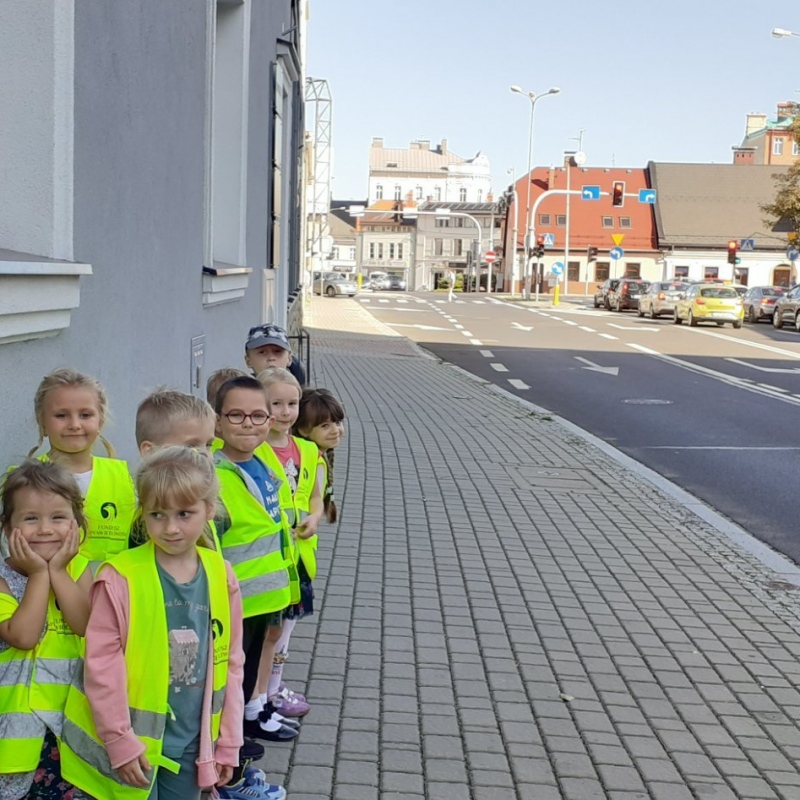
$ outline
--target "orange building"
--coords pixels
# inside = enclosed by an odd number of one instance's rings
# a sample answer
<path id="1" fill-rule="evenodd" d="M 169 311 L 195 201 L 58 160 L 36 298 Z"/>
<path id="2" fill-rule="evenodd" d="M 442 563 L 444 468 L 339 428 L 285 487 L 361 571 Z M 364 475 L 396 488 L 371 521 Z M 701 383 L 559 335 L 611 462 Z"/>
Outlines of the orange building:
<path id="1" fill-rule="evenodd" d="M 563 167 L 535 168 L 531 173 L 530 196 L 531 210 L 535 215 L 531 222 L 536 236 L 545 235 L 553 244 L 546 247 L 543 259 L 543 289 L 547 290 L 549 274 L 562 270 L 561 285 L 571 294 L 594 293 L 595 285 L 610 277 L 630 276 L 653 280 L 662 278 L 663 260 L 658 250 L 653 205 L 639 202 L 639 190 L 650 189 L 648 170 L 642 169 L 579 167 L 566 160 Z M 526 175 L 516 182 L 517 204 L 511 203 L 503 232 L 504 252 L 511 253 L 513 249 L 514 221 L 516 215 L 518 267 L 516 291 L 520 291 L 525 235 L 530 217 L 526 208 L 528 180 Z M 624 182 L 624 204 L 615 208 L 612 204 L 612 187 L 615 182 Z M 594 186 L 604 193 L 598 200 L 582 199 L 582 188 Z M 556 194 L 536 202 L 549 190 L 565 191 L 568 186 L 578 194 Z M 617 246 L 625 252 L 621 258 L 614 260 L 610 253 Z M 597 248 L 597 261 L 589 261 L 589 247 Z M 506 258 L 507 285 L 510 289 L 510 265 Z"/>

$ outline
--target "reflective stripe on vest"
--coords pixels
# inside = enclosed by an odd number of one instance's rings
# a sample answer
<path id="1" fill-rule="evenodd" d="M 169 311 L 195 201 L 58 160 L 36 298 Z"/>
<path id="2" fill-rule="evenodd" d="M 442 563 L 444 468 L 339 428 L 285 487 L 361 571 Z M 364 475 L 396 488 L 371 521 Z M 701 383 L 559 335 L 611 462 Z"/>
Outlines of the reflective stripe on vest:
<path id="1" fill-rule="evenodd" d="M 4 713 L 0 714 L 0 773 L 31 771 L 37 769 L 44 733 L 44 725 L 49 726 L 57 736 L 61 734 L 64 709 L 70 685 L 80 668 L 83 639 L 72 632 L 57 605 L 52 590 L 48 602 L 45 633 L 40 642 L 30 651 L 10 647 L 0 653 L 0 699 Z M 76 582 L 88 567 L 88 561 L 78 554 L 67 566 L 67 572 Z"/>
<path id="2" fill-rule="evenodd" d="M 284 514 L 280 522 L 275 521 L 262 504 L 250 492 L 237 467 L 230 462 L 222 461 L 217 463 L 217 472 L 220 483 L 220 498 L 230 518 L 230 526 L 221 538 L 223 557 L 230 562 L 239 582 L 242 596 L 243 614 L 245 618 L 283 610 L 292 602 L 288 568 L 290 564 L 283 551 L 284 541 L 290 536 Z"/>
<path id="3" fill-rule="evenodd" d="M 148 543 L 120 554 L 109 562 L 127 581 L 130 600 L 128 637 L 125 646 L 128 703 L 132 731 L 146 746 L 145 754 L 151 765 L 178 773 L 179 765 L 163 756 L 162 749 L 167 720 L 170 666 L 167 622 L 162 589 L 156 566 L 154 544 Z M 141 789 L 121 783 L 96 732 L 88 701 L 80 685 L 73 685 L 69 692 L 61 749 L 62 773 L 64 778 L 95 798 L 145 799 L 151 788 Z M 218 554 L 205 548 L 197 548 L 208 579 L 211 617 L 213 673 L 211 729 L 212 742 L 218 738 L 227 679 L 230 644 L 230 607 L 225 564 Z"/>

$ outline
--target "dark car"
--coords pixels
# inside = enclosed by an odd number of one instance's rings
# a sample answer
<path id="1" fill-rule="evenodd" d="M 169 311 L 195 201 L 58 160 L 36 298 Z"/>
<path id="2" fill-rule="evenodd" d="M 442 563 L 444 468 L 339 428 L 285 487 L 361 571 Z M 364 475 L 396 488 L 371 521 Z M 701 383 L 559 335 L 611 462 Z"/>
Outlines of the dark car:
<path id="1" fill-rule="evenodd" d="M 777 298 L 772 317 L 773 326 L 777 329 L 782 328 L 784 324 L 791 324 L 800 332 L 800 285 L 796 285 Z"/>
<path id="2" fill-rule="evenodd" d="M 602 284 L 598 285 L 594 297 L 594 308 L 598 308 L 602 306 L 607 309 L 609 309 L 607 298 L 609 292 L 613 290 L 619 282 L 619 279 L 608 279 Z"/>
<path id="3" fill-rule="evenodd" d="M 634 278 L 624 278 L 619 280 L 616 286 L 607 293 L 606 298 L 606 303 L 608 308 L 618 312 L 627 309 L 637 310 L 639 306 L 639 297 L 648 291 L 650 286 L 650 282 Z"/>
<path id="4" fill-rule="evenodd" d="M 383 284 L 383 288 L 389 290 L 395 290 L 404 291 L 406 288 L 406 282 L 400 275 L 388 275 Z"/>
<path id="5" fill-rule="evenodd" d="M 772 320 L 777 301 L 785 292 L 785 288 L 772 286 L 756 286 L 748 289 L 744 296 L 745 318 L 749 323 L 756 323 L 763 319 Z"/>

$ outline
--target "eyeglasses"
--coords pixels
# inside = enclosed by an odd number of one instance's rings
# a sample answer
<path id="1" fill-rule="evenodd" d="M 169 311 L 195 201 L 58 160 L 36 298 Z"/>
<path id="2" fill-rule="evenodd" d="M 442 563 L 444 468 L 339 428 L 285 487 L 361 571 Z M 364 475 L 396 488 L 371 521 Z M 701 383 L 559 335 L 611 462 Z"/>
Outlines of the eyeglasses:
<path id="1" fill-rule="evenodd" d="M 262 411 L 257 411 L 250 414 L 246 414 L 240 411 L 233 411 L 222 415 L 232 424 L 239 425 L 244 423 L 245 419 L 249 419 L 253 426 L 260 426 L 265 424 L 272 416 Z"/>

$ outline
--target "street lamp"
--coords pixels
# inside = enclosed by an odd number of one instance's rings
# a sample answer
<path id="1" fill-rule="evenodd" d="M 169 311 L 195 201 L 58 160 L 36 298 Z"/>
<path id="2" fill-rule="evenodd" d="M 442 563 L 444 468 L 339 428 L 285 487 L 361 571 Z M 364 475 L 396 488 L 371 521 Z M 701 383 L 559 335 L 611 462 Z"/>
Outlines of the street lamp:
<path id="1" fill-rule="evenodd" d="M 527 189 L 526 210 L 526 219 L 529 212 L 530 206 L 531 185 L 532 153 L 534 117 L 535 103 L 544 96 L 558 94 L 561 88 L 553 87 L 546 91 L 537 95 L 535 92 L 526 92 L 518 85 L 511 85 L 510 91 L 527 97 L 530 101 L 531 106 L 528 147 Z M 524 247 L 525 267 L 524 275 L 527 279 L 529 256 L 529 235 L 530 223 L 527 227 Z M 530 299 L 530 286 L 526 285 L 526 299 Z M 514 256 L 516 259 L 516 241 L 514 244 Z"/>
<path id="2" fill-rule="evenodd" d="M 797 33 L 786 29 L 778 28 L 773 28 L 771 32 L 772 36 L 776 38 L 800 37 L 800 33 Z"/>

